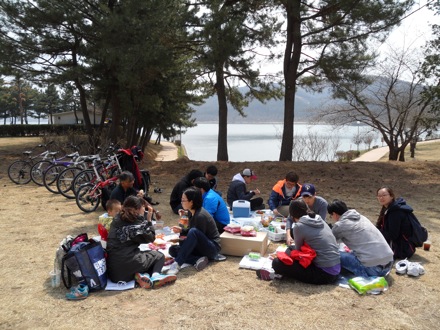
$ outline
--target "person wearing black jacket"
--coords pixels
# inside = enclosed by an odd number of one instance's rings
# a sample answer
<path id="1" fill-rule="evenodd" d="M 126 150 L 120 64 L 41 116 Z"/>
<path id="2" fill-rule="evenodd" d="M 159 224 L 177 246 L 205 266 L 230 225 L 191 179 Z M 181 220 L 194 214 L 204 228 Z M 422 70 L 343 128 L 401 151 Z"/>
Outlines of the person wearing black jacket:
<path id="1" fill-rule="evenodd" d="M 108 254 L 107 263 L 108 275 L 111 280 L 117 283 L 121 281 L 127 282 L 135 279 L 142 288 L 156 288 L 175 281 L 177 276 L 160 274 L 165 262 L 165 256 L 160 252 L 152 250 L 142 251 L 138 248 L 140 244 L 154 242 L 155 238 L 155 233 L 154 228 L 151 222 L 152 207 L 148 205 L 146 201 L 141 198 L 134 196 L 128 196 L 124 202 L 121 210 L 112 222 L 107 240 L 107 250 Z M 149 219 L 144 219 L 145 207 L 149 208 Z"/>
<path id="2" fill-rule="evenodd" d="M 211 260 L 218 260 L 219 253 L 221 249 L 220 240 L 220 235 L 213 217 L 202 207 L 203 202 L 201 190 L 195 187 L 190 187 L 183 192 L 182 199 L 183 208 L 180 212 L 185 212 L 189 220 L 187 228 L 179 226 L 172 226 L 173 232 L 178 233 L 182 236 L 187 237 L 178 245 L 174 245 L 169 248 L 169 254 L 175 258 L 175 262 L 171 264 L 167 274 L 177 274 L 184 263 L 191 264 L 199 271 L 203 270 Z"/>
<path id="3" fill-rule="evenodd" d="M 172 209 L 175 214 L 178 214 L 178 210 L 183 208 L 182 207 L 181 200 L 183 192 L 188 188 L 192 186 L 193 186 L 194 179 L 199 178 L 197 177 L 202 177 L 205 175 L 199 170 L 193 169 L 175 185 L 171 193 L 170 198 L 170 205 Z"/>
<path id="4" fill-rule="evenodd" d="M 412 233 L 412 229 L 408 214 L 413 212 L 412 207 L 406 204 L 406 201 L 402 198 L 396 198 L 392 189 L 388 187 L 383 187 L 377 190 L 377 198 L 382 207 L 376 226 L 381 232 L 393 251 L 395 259 L 401 259 L 410 258 L 415 252 L 415 246 L 409 239 Z"/>

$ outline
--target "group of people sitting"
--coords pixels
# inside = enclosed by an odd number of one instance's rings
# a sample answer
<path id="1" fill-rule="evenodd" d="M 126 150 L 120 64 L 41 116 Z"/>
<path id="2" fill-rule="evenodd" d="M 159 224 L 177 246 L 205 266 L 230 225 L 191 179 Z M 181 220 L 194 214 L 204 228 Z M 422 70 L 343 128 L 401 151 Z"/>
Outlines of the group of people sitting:
<path id="1" fill-rule="evenodd" d="M 337 281 L 342 268 L 358 276 L 384 276 L 392 269 L 394 259 L 409 258 L 415 253 L 415 247 L 407 238 L 411 233 L 411 227 L 406 215 L 413 210 L 387 186 L 377 190 L 377 197 L 382 208 L 376 225 L 340 200 L 335 200 L 330 203 L 316 194 L 315 185 L 307 183 L 300 185 L 298 175 L 294 172 L 288 172 L 283 180 L 279 180 L 273 187 L 268 200 L 268 205 L 275 215 L 286 217 L 286 235 L 287 251 L 277 253 L 278 258 L 274 259 L 272 269 L 257 270 L 257 277 L 267 280 L 283 276 L 294 278 L 307 283 L 324 284 Z M 172 226 L 172 232 L 180 233 L 181 241 L 169 248 L 169 253 L 174 259 L 166 274 L 161 273 L 165 260 L 163 254 L 156 251 L 139 251 L 139 244 L 153 242 L 155 237 L 154 228 L 151 221 L 154 217 L 160 220 L 160 214 L 143 197 L 144 193 L 133 188 L 134 178 L 129 172 L 121 173 L 119 186 L 111 193 L 107 211 L 115 217 L 109 228 L 107 247 L 108 256 L 107 265 L 109 278 L 115 282 L 132 280 L 133 276 L 142 288 L 156 288 L 175 281 L 176 275 L 184 265 L 192 265 L 198 270 L 203 270 L 211 260 L 220 261 L 226 258 L 219 253 L 221 249 L 220 234 L 231 219 L 227 205 L 231 208 L 234 200 L 249 200 L 252 210 L 264 209 L 265 205 L 258 189 L 248 191 L 247 187 L 256 177 L 253 171 L 246 169 L 235 175 L 229 185 L 226 204 L 217 188 L 217 169 L 213 164 L 204 171 L 192 170 L 176 184 L 170 196 L 170 205 L 174 213 L 188 216 L 188 225 Z M 328 213 L 335 224 L 330 225 L 325 220 Z M 340 251 L 340 242 L 345 243 L 345 250 Z"/>

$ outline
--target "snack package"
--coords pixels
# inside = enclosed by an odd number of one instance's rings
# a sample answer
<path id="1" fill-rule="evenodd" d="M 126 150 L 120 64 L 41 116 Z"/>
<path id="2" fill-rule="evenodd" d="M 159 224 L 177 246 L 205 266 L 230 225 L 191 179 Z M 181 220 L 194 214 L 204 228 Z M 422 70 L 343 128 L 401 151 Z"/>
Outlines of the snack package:
<path id="1" fill-rule="evenodd" d="M 241 230 L 241 226 L 237 224 L 229 223 L 231 224 L 229 224 L 223 228 L 224 230 L 225 231 L 226 231 L 230 233 L 239 233 Z"/>
<path id="2" fill-rule="evenodd" d="M 244 226 L 242 227 L 240 232 L 242 236 L 255 237 L 257 234 L 253 226 Z"/>
<path id="3" fill-rule="evenodd" d="M 388 289 L 388 283 L 384 277 L 378 277 L 375 276 L 371 277 L 355 277 L 347 281 L 350 287 L 360 294 L 380 294 Z"/>

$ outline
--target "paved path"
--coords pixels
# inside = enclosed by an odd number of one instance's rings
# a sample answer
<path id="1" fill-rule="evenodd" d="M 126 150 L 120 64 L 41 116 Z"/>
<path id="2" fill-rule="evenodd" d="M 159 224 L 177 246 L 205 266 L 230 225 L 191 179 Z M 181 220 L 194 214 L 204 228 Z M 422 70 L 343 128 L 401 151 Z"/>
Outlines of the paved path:
<path id="1" fill-rule="evenodd" d="M 158 154 L 155 160 L 158 161 L 173 161 L 177 159 L 178 157 L 178 149 L 176 145 L 174 143 L 165 141 L 161 141 L 160 144 L 162 147 L 161 151 Z"/>
<path id="2" fill-rule="evenodd" d="M 351 161 L 354 162 L 373 162 L 377 161 L 387 154 L 389 151 L 389 149 L 387 145 L 386 147 L 382 147 L 374 149 L 371 150 L 363 154 L 359 157 Z M 416 144 L 421 144 L 439 142 L 440 140 L 438 139 L 433 139 L 435 140 L 421 141 Z"/>

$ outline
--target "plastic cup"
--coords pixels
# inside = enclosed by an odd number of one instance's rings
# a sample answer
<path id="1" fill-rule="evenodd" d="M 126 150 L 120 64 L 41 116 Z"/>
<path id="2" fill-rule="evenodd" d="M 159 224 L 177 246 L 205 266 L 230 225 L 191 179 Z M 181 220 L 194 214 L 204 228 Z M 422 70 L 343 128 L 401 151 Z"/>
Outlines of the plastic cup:
<path id="1" fill-rule="evenodd" d="M 48 274 L 50 274 L 51 280 L 51 286 L 54 288 L 56 288 L 60 286 L 61 275 L 61 271 L 59 270 L 53 270 Z"/>
<path id="2" fill-rule="evenodd" d="M 429 251 L 431 246 L 431 242 L 429 241 L 427 241 L 423 243 L 423 248 L 425 251 Z"/>
<path id="3" fill-rule="evenodd" d="M 189 221 L 188 216 L 184 215 L 182 215 L 179 220 L 179 223 L 185 228 L 189 227 L 188 226 Z"/>
<path id="4" fill-rule="evenodd" d="M 156 220 L 156 221 L 154 225 L 154 229 L 157 230 L 163 230 L 164 226 L 164 221 L 162 220 Z"/>

